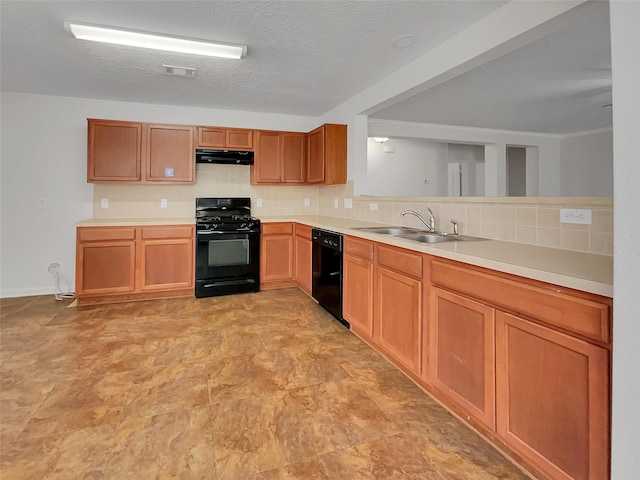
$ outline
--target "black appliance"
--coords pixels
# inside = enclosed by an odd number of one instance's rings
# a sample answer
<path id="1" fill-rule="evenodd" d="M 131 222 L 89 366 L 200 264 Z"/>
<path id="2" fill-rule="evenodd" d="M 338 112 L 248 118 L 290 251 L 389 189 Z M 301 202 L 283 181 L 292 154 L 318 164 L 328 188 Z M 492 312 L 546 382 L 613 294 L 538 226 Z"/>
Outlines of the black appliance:
<path id="1" fill-rule="evenodd" d="M 330 313 L 346 327 L 350 329 L 350 324 L 342 317 L 342 272 L 343 262 L 342 257 L 343 239 L 341 234 L 319 229 L 312 229 L 312 262 L 314 269 L 312 276 L 312 295 L 324 309 Z"/>
<path id="2" fill-rule="evenodd" d="M 252 165 L 254 162 L 254 152 L 250 151 L 218 150 L 210 149 L 196 149 L 196 163 L 227 164 Z"/>
<path id="3" fill-rule="evenodd" d="M 196 217 L 195 294 L 197 298 L 259 291 L 260 241 L 260 220 L 250 216 L 250 198 L 196 198 Z"/>

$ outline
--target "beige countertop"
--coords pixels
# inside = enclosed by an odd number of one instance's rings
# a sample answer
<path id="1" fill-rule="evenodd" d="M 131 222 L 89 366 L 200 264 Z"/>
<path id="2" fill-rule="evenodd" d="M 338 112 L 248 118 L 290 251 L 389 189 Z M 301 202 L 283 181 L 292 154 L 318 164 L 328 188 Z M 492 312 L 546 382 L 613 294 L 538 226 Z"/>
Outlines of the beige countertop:
<path id="1" fill-rule="evenodd" d="M 520 276 L 609 297 L 613 297 L 613 258 L 608 256 L 494 240 L 465 241 L 434 244 L 425 244 L 388 235 L 370 233 L 357 230 L 358 227 L 380 226 L 381 224 L 352 219 L 313 215 L 293 215 L 295 216 L 260 217 L 262 222 L 297 222 L 311 226 L 404 248 Z M 176 217 L 174 218 L 95 218 L 75 223 L 79 227 L 163 225 L 195 224 L 194 217 Z"/>
<path id="2" fill-rule="evenodd" d="M 613 297 L 613 259 L 609 256 L 509 242 L 494 240 L 464 241 L 435 244 L 425 244 L 388 235 L 370 233 L 361 231 L 355 228 L 382 225 L 358 220 L 323 216 L 309 215 L 303 216 L 261 217 L 262 222 L 294 221 L 318 228 L 323 228 L 340 233 L 384 243 L 503 272 L 609 297 Z"/>
<path id="3" fill-rule="evenodd" d="M 166 218 L 95 218 L 82 221 L 76 222 L 76 227 L 97 227 L 120 226 L 133 226 L 156 225 L 190 225 L 195 224 L 195 217 L 168 217 Z"/>

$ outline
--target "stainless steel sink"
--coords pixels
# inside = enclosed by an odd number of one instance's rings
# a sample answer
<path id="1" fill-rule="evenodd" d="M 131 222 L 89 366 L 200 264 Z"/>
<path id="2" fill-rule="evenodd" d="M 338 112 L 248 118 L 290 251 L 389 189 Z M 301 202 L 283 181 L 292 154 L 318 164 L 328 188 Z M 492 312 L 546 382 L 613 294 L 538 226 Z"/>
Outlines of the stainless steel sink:
<path id="1" fill-rule="evenodd" d="M 414 228 L 406 227 L 365 227 L 356 229 L 359 230 L 368 232 L 372 233 L 385 234 L 396 236 L 404 235 L 409 234 L 416 234 L 423 233 L 422 231 Z"/>
<path id="2" fill-rule="evenodd" d="M 419 242 L 422 243 L 440 243 L 458 241 L 483 240 L 481 238 L 459 235 L 454 235 L 450 233 L 433 233 L 426 231 L 408 227 L 384 226 L 386 227 L 370 227 L 356 228 L 359 230 L 373 233 L 390 235 L 396 237 Z"/>

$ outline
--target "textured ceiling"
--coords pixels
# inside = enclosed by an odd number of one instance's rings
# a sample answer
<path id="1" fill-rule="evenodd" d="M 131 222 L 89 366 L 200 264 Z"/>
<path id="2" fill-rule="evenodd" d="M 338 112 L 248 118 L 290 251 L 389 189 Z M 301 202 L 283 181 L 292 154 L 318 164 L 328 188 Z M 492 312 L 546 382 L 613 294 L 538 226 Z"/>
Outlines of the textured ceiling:
<path id="1" fill-rule="evenodd" d="M 3 1 L 1 5 L 1 88 L 7 91 L 116 100 L 318 116 L 323 114 L 501 6 L 505 1 L 113 1 Z M 248 45 L 248 56 L 240 61 L 204 58 L 75 40 L 64 28 L 64 21 L 75 21 L 173 35 Z M 197 68 L 197 77 L 193 79 L 167 76 L 160 73 L 162 64 Z M 403 34 L 414 34 L 418 41 L 411 47 L 400 51 L 391 47 L 392 40 Z"/>
<path id="2" fill-rule="evenodd" d="M 608 8 L 604 7 L 567 27 L 515 51 L 410 98 L 372 114 L 370 118 L 545 133 L 568 134 L 612 127 L 612 108 L 602 106 L 612 103 L 611 86 L 610 34 Z"/>

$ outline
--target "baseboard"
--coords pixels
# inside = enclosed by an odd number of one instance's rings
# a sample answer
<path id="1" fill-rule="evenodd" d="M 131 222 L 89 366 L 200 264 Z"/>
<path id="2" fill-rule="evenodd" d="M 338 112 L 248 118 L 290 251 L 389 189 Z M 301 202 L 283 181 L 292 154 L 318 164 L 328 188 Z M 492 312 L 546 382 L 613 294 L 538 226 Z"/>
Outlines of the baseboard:
<path id="1" fill-rule="evenodd" d="M 5 298 L 20 297 L 42 295 L 54 295 L 54 289 L 51 285 L 46 287 L 21 288 L 13 289 L 6 289 L 0 290 L 0 298 Z"/>

